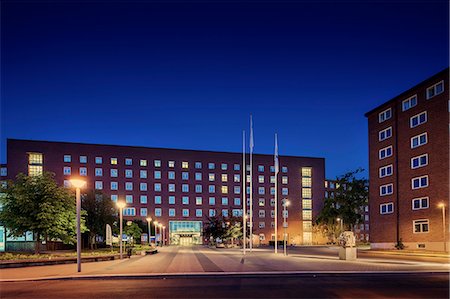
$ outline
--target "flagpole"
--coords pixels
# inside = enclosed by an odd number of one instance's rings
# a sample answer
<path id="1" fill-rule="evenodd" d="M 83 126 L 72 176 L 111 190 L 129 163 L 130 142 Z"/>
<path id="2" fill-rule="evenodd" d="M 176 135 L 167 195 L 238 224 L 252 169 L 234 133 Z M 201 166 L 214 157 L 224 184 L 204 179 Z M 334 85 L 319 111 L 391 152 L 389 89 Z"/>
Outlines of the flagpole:
<path id="1" fill-rule="evenodd" d="M 254 144 L 253 137 L 253 128 L 252 115 L 250 115 L 250 167 L 250 224 L 249 222 L 250 230 L 250 235 L 249 250 L 252 251 L 253 243 L 253 156 L 253 148 Z"/>
<path id="2" fill-rule="evenodd" d="M 278 224 L 278 208 L 277 210 L 278 204 L 278 194 L 277 183 L 278 179 L 277 178 L 279 169 L 278 158 L 278 151 L 277 134 L 275 134 L 275 155 L 274 159 L 275 175 L 275 199 L 274 210 L 275 218 L 274 233 L 275 237 L 274 241 L 275 241 L 274 245 L 275 249 L 275 254 L 277 254 L 278 250 L 277 230 Z"/>
<path id="3" fill-rule="evenodd" d="M 246 173 L 245 152 L 245 130 L 243 130 L 243 159 L 242 174 L 243 172 L 242 179 L 242 187 L 243 185 L 242 192 L 242 197 L 243 213 L 242 217 L 243 221 L 243 253 L 245 256 L 246 252 Z"/>

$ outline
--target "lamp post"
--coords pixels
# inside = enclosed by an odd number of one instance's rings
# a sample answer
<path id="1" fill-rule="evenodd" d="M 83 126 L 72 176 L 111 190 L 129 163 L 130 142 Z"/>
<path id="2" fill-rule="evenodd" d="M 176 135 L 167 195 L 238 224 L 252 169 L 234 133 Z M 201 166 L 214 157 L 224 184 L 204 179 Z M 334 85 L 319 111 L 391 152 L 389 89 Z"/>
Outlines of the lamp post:
<path id="1" fill-rule="evenodd" d="M 147 217 L 146 219 L 148 224 L 148 242 L 150 246 L 151 236 L 151 223 L 152 219 L 151 217 Z"/>
<path id="2" fill-rule="evenodd" d="M 158 227 L 159 225 L 160 240 L 160 246 L 162 247 L 163 244 L 162 243 L 163 238 L 162 229 L 163 225 L 160 223 L 159 223 Z"/>
<path id="3" fill-rule="evenodd" d="M 120 220 L 120 226 L 119 241 L 120 255 L 120 259 L 123 259 L 123 247 L 122 243 L 123 229 L 123 209 L 126 205 L 126 203 L 122 201 L 118 201 L 120 202 L 117 202 L 117 207 L 119 208 Z"/>
<path id="4" fill-rule="evenodd" d="M 163 228 L 163 244 L 165 247 L 166 243 L 166 236 L 165 231 L 166 227 L 165 226 L 161 227 Z"/>
<path id="5" fill-rule="evenodd" d="M 442 211 L 442 216 L 443 232 L 444 250 L 445 253 L 447 251 L 446 246 L 447 248 L 446 243 L 447 240 L 446 235 L 446 231 L 445 214 L 445 205 L 443 202 L 439 204 L 438 207 L 440 207 Z"/>
<path id="6" fill-rule="evenodd" d="M 157 246 L 157 233 L 158 221 L 154 221 L 155 231 L 155 246 Z"/>
<path id="7" fill-rule="evenodd" d="M 77 271 L 81 273 L 81 198 L 80 189 L 86 185 L 86 183 L 84 180 L 76 179 L 71 179 L 70 182 L 72 186 L 76 188 L 76 206 L 77 228 Z"/>
<path id="8" fill-rule="evenodd" d="M 339 218 L 335 219 L 339 222 L 340 222 L 340 224 L 341 234 L 343 231 L 343 219 Z"/>
<path id="9" fill-rule="evenodd" d="M 289 206 L 290 202 L 286 199 L 284 199 L 283 202 L 283 219 L 284 235 L 284 239 L 283 237 L 284 243 L 284 256 L 287 256 L 287 235 L 286 231 L 287 227 L 287 206 Z"/>

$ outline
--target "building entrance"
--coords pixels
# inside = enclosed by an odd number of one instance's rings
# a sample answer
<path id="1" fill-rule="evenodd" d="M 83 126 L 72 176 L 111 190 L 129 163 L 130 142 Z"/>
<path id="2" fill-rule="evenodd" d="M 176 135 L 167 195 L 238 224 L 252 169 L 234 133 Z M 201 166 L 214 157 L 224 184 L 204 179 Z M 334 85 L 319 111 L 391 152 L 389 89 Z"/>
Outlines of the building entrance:
<path id="1" fill-rule="evenodd" d="M 202 221 L 169 221 L 169 226 L 170 244 L 172 245 L 189 246 L 193 245 L 202 244 Z"/>

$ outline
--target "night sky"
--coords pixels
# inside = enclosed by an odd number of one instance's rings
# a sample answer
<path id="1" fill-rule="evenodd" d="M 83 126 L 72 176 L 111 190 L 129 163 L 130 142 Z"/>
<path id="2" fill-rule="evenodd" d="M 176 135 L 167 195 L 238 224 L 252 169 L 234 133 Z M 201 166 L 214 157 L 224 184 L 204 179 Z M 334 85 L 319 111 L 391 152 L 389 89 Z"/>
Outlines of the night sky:
<path id="1" fill-rule="evenodd" d="M 254 120 L 255 152 L 271 154 L 274 149 L 274 132 L 279 133 L 279 155 L 292 155 L 326 157 L 326 176 L 331 178 L 358 167 L 368 168 L 367 124 L 364 113 L 448 66 L 448 1 L 349 1 L 343 2 L 315 1 L 188 1 L 68 1 L 60 4 L 55 1 L 1 1 L 1 161 L 6 163 L 6 138 L 65 141 L 240 152 L 242 148 L 242 129 L 248 130 L 250 113 Z"/>

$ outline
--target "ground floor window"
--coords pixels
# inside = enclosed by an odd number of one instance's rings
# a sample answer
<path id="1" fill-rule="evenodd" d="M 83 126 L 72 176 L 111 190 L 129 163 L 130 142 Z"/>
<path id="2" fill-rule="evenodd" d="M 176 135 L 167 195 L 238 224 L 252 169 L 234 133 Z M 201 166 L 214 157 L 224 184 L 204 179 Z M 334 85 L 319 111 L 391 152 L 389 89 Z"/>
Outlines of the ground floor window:
<path id="1" fill-rule="evenodd" d="M 425 233 L 429 232 L 429 220 L 427 219 L 422 219 L 420 220 L 414 220 L 413 224 L 414 226 L 414 233 Z"/>

